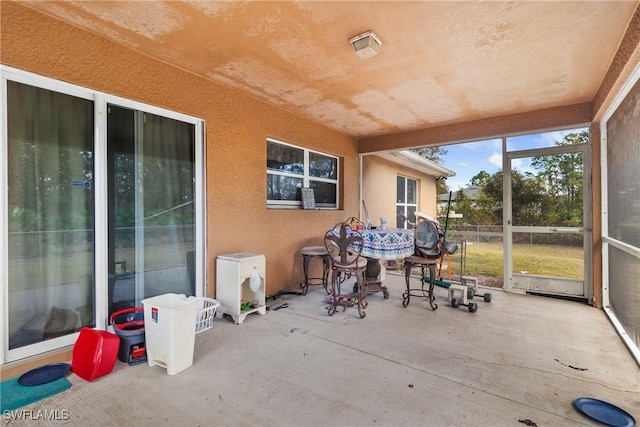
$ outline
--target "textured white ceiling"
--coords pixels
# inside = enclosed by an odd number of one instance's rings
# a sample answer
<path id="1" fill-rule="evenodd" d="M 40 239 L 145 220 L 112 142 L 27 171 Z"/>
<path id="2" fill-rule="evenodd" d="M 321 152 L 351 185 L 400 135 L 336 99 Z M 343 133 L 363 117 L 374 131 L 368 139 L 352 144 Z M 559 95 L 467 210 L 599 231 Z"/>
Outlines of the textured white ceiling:
<path id="1" fill-rule="evenodd" d="M 35 1 L 22 2 L 73 24 L 187 70 L 240 90 L 358 138 L 393 133 L 591 101 L 600 85 L 639 1 L 444 1 L 348 1 L 336 2 L 314 1 L 90 1 Z M 355 55 L 348 39 L 371 29 L 383 40 L 379 55 L 365 61 Z"/>

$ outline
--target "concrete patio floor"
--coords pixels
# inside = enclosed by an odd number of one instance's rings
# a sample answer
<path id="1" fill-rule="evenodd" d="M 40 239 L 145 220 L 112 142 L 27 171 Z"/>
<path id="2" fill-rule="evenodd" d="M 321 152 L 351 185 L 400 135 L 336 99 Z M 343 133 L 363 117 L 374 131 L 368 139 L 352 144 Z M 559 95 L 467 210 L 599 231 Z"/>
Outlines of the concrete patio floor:
<path id="1" fill-rule="evenodd" d="M 391 298 L 384 300 L 381 293 L 370 294 L 365 319 L 360 319 L 355 308 L 340 309 L 332 318 L 327 315 L 324 289 L 313 285 L 306 296 L 284 295 L 290 307 L 248 316 L 242 325 L 236 325 L 228 318 L 217 319 L 212 329 L 196 336 L 193 366 L 170 377 L 163 368 L 117 362 L 113 372 L 90 383 L 70 374 L 71 389 L 22 409 L 69 411 L 66 421 L 5 421 L 5 425 L 125 426 L 215 426 L 528 426 L 600 425 L 575 409 L 572 402 L 578 397 L 592 397 L 608 401 L 640 420 L 640 369 L 602 311 L 577 302 L 491 290 L 494 300 L 488 304 L 476 297 L 480 309 L 475 313 L 449 306 L 445 289 L 436 288 L 438 309 L 432 312 L 425 299 L 413 297 L 406 309 L 401 305 L 405 278 L 388 273 L 386 282 Z"/>

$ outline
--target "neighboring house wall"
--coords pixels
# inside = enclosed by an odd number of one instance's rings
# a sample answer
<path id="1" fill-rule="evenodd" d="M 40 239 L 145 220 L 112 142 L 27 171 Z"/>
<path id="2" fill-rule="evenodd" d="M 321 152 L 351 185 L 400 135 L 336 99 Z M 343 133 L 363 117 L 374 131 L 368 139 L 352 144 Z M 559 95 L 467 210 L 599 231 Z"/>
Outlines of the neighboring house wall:
<path id="1" fill-rule="evenodd" d="M 362 194 L 372 221 L 373 225 L 380 225 L 380 217 L 386 217 L 390 227 L 396 227 L 397 175 L 418 180 L 417 210 L 432 216 L 436 215 L 436 192 L 435 177 L 423 173 L 376 156 L 363 156 L 363 163 Z"/>
<path id="2" fill-rule="evenodd" d="M 265 254 L 267 262 L 267 294 L 298 286 L 302 277 L 300 248 L 305 245 L 321 244 L 325 231 L 338 222 L 359 212 L 359 168 L 356 142 L 351 138 L 261 101 L 252 96 L 202 78 L 102 38 L 13 2 L 1 2 L 2 64 L 167 109 L 202 118 L 206 126 L 206 184 L 207 222 L 206 249 L 207 296 L 215 296 L 215 260 L 219 254 L 243 251 Z M 270 137 L 341 157 L 341 210 L 271 210 L 266 207 L 266 137 Z"/>

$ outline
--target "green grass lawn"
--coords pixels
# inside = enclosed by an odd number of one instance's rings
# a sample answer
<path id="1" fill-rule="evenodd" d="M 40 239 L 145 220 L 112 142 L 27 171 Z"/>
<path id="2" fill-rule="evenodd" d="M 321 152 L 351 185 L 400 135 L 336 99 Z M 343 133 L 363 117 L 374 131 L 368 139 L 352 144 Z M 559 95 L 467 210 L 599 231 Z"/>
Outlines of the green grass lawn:
<path id="1" fill-rule="evenodd" d="M 546 245 L 514 244 L 513 251 L 513 272 L 526 272 L 531 274 L 569 278 L 582 279 L 584 266 L 582 248 L 553 245 Z M 466 275 L 503 277 L 503 243 L 484 243 L 468 242 L 466 252 Z M 453 270 L 453 274 L 460 274 L 460 251 L 451 257 L 451 263 Z"/>
<path id="2" fill-rule="evenodd" d="M 88 252 L 44 259 L 38 258 L 14 260 L 11 264 L 10 282 L 14 284 L 12 290 L 43 286 L 47 283 L 63 283 L 82 279 L 86 280 L 93 273 L 92 254 Z M 513 249 L 514 263 L 513 272 L 526 272 L 530 274 L 579 279 L 583 279 L 583 252 L 581 248 L 553 245 L 515 244 Z M 483 277 L 485 282 L 493 281 L 499 287 L 503 280 L 503 246 L 501 242 L 468 242 L 466 248 L 466 275 Z M 177 252 L 175 247 L 169 245 L 165 247 L 155 247 L 149 260 L 149 268 L 175 265 L 177 261 L 182 261 L 183 256 Z M 460 258 L 461 248 L 449 260 L 453 276 L 459 276 L 461 271 Z M 135 268 L 132 262 L 128 262 L 129 272 Z M 134 256 L 129 253 L 131 261 Z M 495 282 L 488 278 L 496 278 Z"/>

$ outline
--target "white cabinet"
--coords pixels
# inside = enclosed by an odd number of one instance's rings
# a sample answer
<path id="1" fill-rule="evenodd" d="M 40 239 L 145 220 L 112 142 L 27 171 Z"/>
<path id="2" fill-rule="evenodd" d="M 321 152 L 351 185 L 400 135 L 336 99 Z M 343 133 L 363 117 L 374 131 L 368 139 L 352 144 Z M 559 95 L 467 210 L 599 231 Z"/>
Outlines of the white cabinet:
<path id="1" fill-rule="evenodd" d="M 217 259 L 216 290 L 216 298 L 220 303 L 217 313 L 218 317 L 226 314 L 230 315 L 236 324 L 242 324 L 246 316 L 252 313 L 266 314 L 265 295 L 266 273 L 266 261 L 264 255 L 242 252 L 220 255 Z M 242 310 L 242 302 L 253 304 L 248 310 Z"/>

